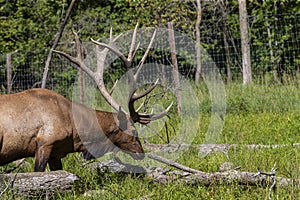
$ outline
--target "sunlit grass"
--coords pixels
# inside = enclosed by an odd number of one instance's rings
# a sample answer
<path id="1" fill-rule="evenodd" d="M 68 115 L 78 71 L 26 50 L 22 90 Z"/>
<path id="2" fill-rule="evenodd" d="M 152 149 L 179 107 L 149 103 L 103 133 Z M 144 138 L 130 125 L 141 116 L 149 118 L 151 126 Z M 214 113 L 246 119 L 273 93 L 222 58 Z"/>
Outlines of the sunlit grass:
<path id="1" fill-rule="evenodd" d="M 226 87 L 226 112 L 223 129 L 219 134 L 216 143 L 237 144 L 241 146 L 230 149 L 227 155 L 221 152 L 216 152 L 203 157 L 197 147 L 193 147 L 179 157 L 176 161 L 187 166 L 206 172 L 215 172 L 219 170 L 219 166 L 224 162 L 232 162 L 234 166 L 240 166 L 242 171 L 250 171 L 255 172 L 259 169 L 263 171 L 269 171 L 276 162 L 277 169 L 277 175 L 293 179 L 300 179 L 300 160 L 299 147 L 291 144 L 300 143 L 300 93 L 297 85 L 276 85 L 262 86 L 258 85 L 242 86 L 238 84 L 233 84 Z M 79 176 L 81 179 L 79 188 L 68 194 L 53 196 L 52 199 L 98 199 L 101 195 L 101 199 L 131 199 L 143 197 L 150 199 L 268 199 L 268 189 L 251 186 L 243 186 L 235 184 L 225 185 L 212 185 L 208 187 L 200 186 L 189 186 L 178 183 L 174 183 L 162 185 L 154 182 L 150 179 L 142 177 L 121 176 L 112 174 L 100 174 L 91 171 L 86 167 L 78 154 L 71 154 L 62 160 L 64 169 Z M 154 134 L 147 138 L 148 141 L 158 143 L 166 143 L 176 137 L 178 130 L 182 125 L 185 134 L 194 134 L 193 144 L 203 144 L 211 121 L 211 106 L 209 93 L 204 85 L 199 87 L 193 87 L 199 102 L 199 118 L 189 118 L 191 124 L 183 122 L 176 114 L 174 107 L 159 132 Z M 275 195 L 278 195 L 278 199 L 300 199 L 300 190 L 292 187 L 287 189 L 277 189 Z M 288 146 L 272 149 L 250 149 L 243 146 L 248 144 L 287 144 Z M 82 193 L 89 190 L 93 190 L 88 197 L 83 197 Z M 12 196 L 8 193 L 3 196 L 13 200 Z M 169 105 L 169 100 L 162 104 Z M 32 159 L 26 159 L 32 164 Z M 33 171 L 30 167 L 25 170 Z"/>

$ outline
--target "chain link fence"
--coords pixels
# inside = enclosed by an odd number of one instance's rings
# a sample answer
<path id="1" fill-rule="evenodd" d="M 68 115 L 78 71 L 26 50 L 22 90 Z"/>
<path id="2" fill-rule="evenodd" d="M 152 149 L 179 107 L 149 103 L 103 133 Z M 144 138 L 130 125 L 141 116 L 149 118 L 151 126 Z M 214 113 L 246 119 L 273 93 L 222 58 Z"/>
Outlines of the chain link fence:
<path id="1" fill-rule="evenodd" d="M 278 83 L 289 84 L 298 82 L 297 78 L 300 71 L 300 36 L 299 32 L 300 16 L 296 14 L 291 15 L 285 14 L 268 16 L 261 18 L 253 16 L 249 16 L 249 29 L 251 60 L 254 81 L 261 84 Z M 226 23 L 217 23 L 213 20 L 203 20 L 201 26 L 201 46 L 205 49 L 220 71 L 224 81 L 241 81 L 242 77 L 242 61 L 240 40 L 237 27 Z M 6 55 L 0 55 L 0 85 L 1 93 L 5 93 L 9 92 L 13 93 L 35 87 L 40 87 L 42 79 L 45 62 L 49 49 L 43 50 L 36 50 L 28 52 L 17 51 Z M 53 54 L 48 76 L 46 87 L 57 91 L 67 96 L 68 89 L 76 80 L 78 73 L 75 66 L 65 59 L 55 54 Z M 194 79 L 196 70 L 196 54 L 190 56 L 188 52 L 195 52 L 195 44 L 190 40 L 186 40 L 179 35 L 175 40 L 182 49 L 178 49 L 177 54 L 178 66 L 180 74 L 189 79 Z M 161 48 L 157 46 L 154 52 L 150 54 L 145 62 L 172 65 L 170 50 Z M 113 81 L 120 77 L 124 71 L 120 61 L 116 60 L 111 65 L 109 69 L 106 73 L 105 78 Z M 73 44 L 69 44 L 70 49 L 74 49 Z M 201 61 L 205 65 L 206 61 Z"/>

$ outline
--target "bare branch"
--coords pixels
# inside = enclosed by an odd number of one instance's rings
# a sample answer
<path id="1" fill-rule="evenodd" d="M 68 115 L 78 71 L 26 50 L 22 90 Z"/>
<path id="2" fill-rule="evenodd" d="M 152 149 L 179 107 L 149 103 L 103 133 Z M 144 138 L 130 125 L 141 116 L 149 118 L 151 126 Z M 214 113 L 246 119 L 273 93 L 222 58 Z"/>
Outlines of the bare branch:
<path id="1" fill-rule="evenodd" d="M 63 23 L 62 23 L 60 28 L 57 33 L 56 36 L 55 40 L 49 52 L 45 65 L 42 81 L 42 88 L 45 88 L 46 84 L 46 81 L 50 64 L 51 58 L 52 58 L 52 54 L 58 43 L 60 38 L 61 38 L 63 31 L 67 23 L 69 17 L 71 13 L 73 6 L 74 5 L 76 0 L 72 0 L 69 6 L 64 19 Z"/>
<path id="2" fill-rule="evenodd" d="M 186 166 L 180 164 L 176 162 L 159 156 L 152 154 L 147 154 L 147 158 L 148 157 L 155 160 L 171 166 L 184 171 L 192 173 L 204 173 L 195 169 L 190 168 Z"/>

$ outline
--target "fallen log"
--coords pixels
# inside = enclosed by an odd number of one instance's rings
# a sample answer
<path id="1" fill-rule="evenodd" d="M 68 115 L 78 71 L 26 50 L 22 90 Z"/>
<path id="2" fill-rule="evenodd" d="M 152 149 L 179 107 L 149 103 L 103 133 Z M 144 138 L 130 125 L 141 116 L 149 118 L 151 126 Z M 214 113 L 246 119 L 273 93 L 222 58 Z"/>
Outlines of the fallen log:
<path id="1" fill-rule="evenodd" d="M 278 177 L 269 175 L 265 173 L 260 173 L 232 170 L 221 172 L 216 172 L 210 173 L 204 172 L 196 173 L 184 172 L 176 170 L 168 170 L 161 168 L 157 168 L 156 171 L 148 174 L 149 177 L 153 178 L 153 180 L 160 183 L 164 183 L 179 182 L 189 185 L 194 185 L 192 186 L 198 185 L 209 186 L 215 184 L 230 184 L 234 183 L 242 185 L 256 186 L 261 187 L 270 187 L 276 183 L 276 187 L 285 189 L 292 186 L 300 187 L 300 180 L 293 180 L 286 178 Z"/>
<path id="2" fill-rule="evenodd" d="M 276 144 L 272 145 L 254 144 L 248 144 L 243 145 L 235 144 L 184 144 L 186 143 L 178 144 L 161 144 L 145 143 L 144 145 L 146 150 L 153 151 L 160 151 L 164 152 L 171 153 L 177 152 L 183 149 L 192 148 L 198 149 L 199 151 L 199 155 L 206 156 L 214 153 L 217 152 L 225 153 L 227 155 L 229 150 L 231 149 L 238 148 L 243 148 L 252 150 L 257 149 L 272 149 L 288 147 L 300 147 L 300 143 L 288 144 Z"/>
<path id="3" fill-rule="evenodd" d="M 168 182 L 175 180 L 179 180 L 184 183 L 191 185 L 197 185 L 195 184 L 203 185 L 207 186 L 213 184 L 225 184 L 236 183 L 244 185 L 253 185 L 267 187 L 274 187 L 275 185 L 280 188 L 296 187 L 300 187 L 300 179 L 293 180 L 288 178 L 280 177 L 276 176 L 276 169 L 274 165 L 270 172 L 245 172 L 239 171 L 240 167 L 236 167 L 225 171 L 216 172 L 212 173 L 204 172 L 187 167 L 172 160 L 167 159 L 153 154 L 148 154 L 147 157 L 184 171 L 184 173 L 180 171 L 172 171 L 164 169 L 160 169 L 162 173 L 157 173 L 157 170 L 150 174 L 154 180 L 158 180 L 158 181 L 163 183 Z"/>
<path id="4" fill-rule="evenodd" d="M 156 167 L 152 168 L 148 168 L 135 165 L 127 164 L 123 163 L 117 158 L 110 160 L 106 162 L 95 162 L 87 164 L 94 170 L 111 173 L 118 173 L 127 174 L 128 172 L 141 173 L 147 177 L 152 179 L 156 182 L 163 183 L 179 182 L 183 183 L 187 185 L 200 185 L 207 186 L 215 184 L 230 184 L 235 183 L 243 185 L 251 185 L 261 187 L 277 187 L 285 189 L 291 187 L 300 187 L 300 179 L 294 180 L 290 179 L 276 176 L 276 170 L 272 168 L 271 172 L 253 172 L 239 171 L 240 167 L 237 167 L 223 171 L 208 173 L 210 172 L 204 172 L 194 169 L 188 167 L 171 160 L 156 155 L 150 154 L 147 157 L 163 163 L 169 166 L 174 167 L 181 170 L 172 170 L 164 168 L 160 168 Z"/>
<path id="5" fill-rule="evenodd" d="M 11 190 L 15 194 L 19 196 L 32 197 L 41 197 L 50 195 L 56 193 L 62 193 L 70 191 L 73 187 L 75 183 L 79 178 L 75 175 L 65 171 L 53 171 L 49 172 L 40 172 L 22 173 L 0 174 L 0 196 L 7 190 Z"/>

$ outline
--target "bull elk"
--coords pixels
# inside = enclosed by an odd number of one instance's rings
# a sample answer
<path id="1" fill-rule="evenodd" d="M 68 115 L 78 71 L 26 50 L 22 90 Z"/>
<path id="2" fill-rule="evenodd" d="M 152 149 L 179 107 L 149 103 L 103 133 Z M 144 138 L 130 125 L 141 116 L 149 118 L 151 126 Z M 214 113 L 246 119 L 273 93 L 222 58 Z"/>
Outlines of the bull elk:
<path id="1" fill-rule="evenodd" d="M 116 152 L 120 150 L 128 153 L 135 159 L 144 159 L 144 152 L 136 130 L 133 123 L 149 124 L 152 120 L 158 119 L 166 115 L 169 110 L 171 105 L 164 111 L 156 114 L 143 114 L 135 110 L 134 102 L 148 94 L 156 87 L 157 82 L 141 94 L 136 94 L 137 88 L 136 82 L 138 73 L 142 66 L 154 40 L 155 32 L 143 57 L 138 66 L 138 70 L 135 74 L 131 71 L 134 57 L 140 45 L 135 45 L 136 39 L 137 25 L 133 33 L 131 47 L 127 58 L 115 47 L 114 43 L 119 36 L 113 39 L 111 30 L 110 35 L 110 41 L 108 44 L 102 43 L 92 40 L 96 45 L 97 53 L 97 69 L 94 73 L 83 61 L 83 48 L 80 42 L 78 35 L 74 32 L 77 55 L 75 58 L 66 53 L 59 51 L 54 52 L 64 56 L 88 74 L 94 81 L 105 99 L 117 112 L 107 112 L 91 109 L 85 106 L 71 101 L 53 91 L 42 89 L 33 89 L 14 94 L 0 95 L 0 165 L 4 165 L 21 158 L 30 157 L 35 157 L 34 171 L 44 171 L 48 163 L 51 170 L 58 170 L 62 169 L 62 165 L 61 158 L 65 157 L 68 153 L 87 151 L 86 144 L 91 143 L 102 151 L 99 156 L 111 151 Z M 103 78 L 103 74 L 106 57 L 109 51 L 111 51 L 121 58 L 130 74 L 130 89 L 128 101 L 129 114 L 114 101 L 104 84 Z M 98 135 L 96 140 L 92 141 L 83 141 L 82 138 L 95 138 L 94 135 Z M 101 52 L 98 46 L 105 48 Z M 74 120 L 75 115 L 80 120 Z"/>

